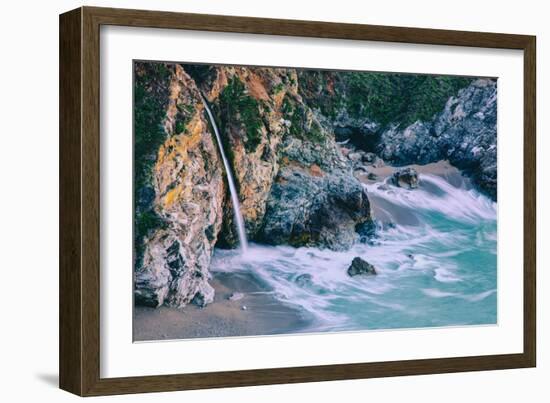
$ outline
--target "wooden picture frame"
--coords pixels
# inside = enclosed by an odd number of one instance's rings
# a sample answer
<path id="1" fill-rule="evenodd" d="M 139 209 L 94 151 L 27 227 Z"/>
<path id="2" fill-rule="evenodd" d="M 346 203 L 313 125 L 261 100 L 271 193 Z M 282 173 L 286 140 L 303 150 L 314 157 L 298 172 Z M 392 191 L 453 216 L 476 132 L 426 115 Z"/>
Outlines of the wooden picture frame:
<path id="1" fill-rule="evenodd" d="M 350 379 L 533 367 L 536 363 L 536 289 L 535 285 L 536 249 L 536 153 L 535 149 L 536 77 L 536 41 L 534 36 L 320 22 L 287 20 L 87 7 L 82 7 L 60 15 L 60 337 L 60 388 L 81 396 L 150 392 Z M 99 268 L 100 228 L 99 115 L 100 29 L 104 25 L 177 29 L 326 38 L 524 50 L 524 258 L 523 353 L 498 355 L 317 366 L 118 378 L 100 378 L 100 320 L 99 299 L 100 287 Z"/>

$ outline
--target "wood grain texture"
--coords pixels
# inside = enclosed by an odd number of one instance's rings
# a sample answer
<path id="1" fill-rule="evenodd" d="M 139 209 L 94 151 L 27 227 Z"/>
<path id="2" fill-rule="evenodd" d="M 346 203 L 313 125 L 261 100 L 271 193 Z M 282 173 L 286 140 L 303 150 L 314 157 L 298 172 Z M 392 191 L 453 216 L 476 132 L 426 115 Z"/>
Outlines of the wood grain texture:
<path id="1" fill-rule="evenodd" d="M 535 82 L 535 40 L 533 36 L 364 25 L 240 17 L 84 7 L 64 14 L 60 18 L 60 388 L 84 396 L 254 385 L 319 381 L 531 367 L 536 363 L 535 279 L 536 231 L 536 187 L 535 115 L 536 109 Z M 327 38 L 494 48 L 522 49 L 524 53 L 524 199 L 524 353 L 516 354 L 302 367 L 122 378 L 100 378 L 100 199 L 99 70 L 99 33 L 101 25 L 113 25 Z"/>
<path id="2" fill-rule="evenodd" d="M 60 185 L 59 224 L 60 228 L 59 249 L 59 314 L 60 338 L 59 343 L 60 387 L 73 393 L 81 394 L 82 358 L 81 353 L 83 349 L 82 340 L 81 281 L 82 277 L 81 256 L 81 170 L 81 65 L 81 10 L 78 9 L 60 16 L 59 60 L 60 64 L 59 79 L 60 102 L 59 107 L 60 142 L 59 147 Z"/>
<path id="3" fill-rule="evenodd" d="M 535 37 L 530 37 L 527 41 L 524 50 L 524 246 L 524 354 L 531 365 L 536 367 L 536 41 Z"/>
<path id="4" fill-rule="evenodd" d="M 84 363 L 82 373 L 82 389 L 86 395 L 93 389 L 100 376 L 100 240 L 100 152 L 99 89 L 100 85 L 99 26 L 87 8 L 82 8 L 82 33 L 82 119 L 82 215 L 81 219 L 82 225 L 82 337 L 83 346 L 82 355 Z"/>

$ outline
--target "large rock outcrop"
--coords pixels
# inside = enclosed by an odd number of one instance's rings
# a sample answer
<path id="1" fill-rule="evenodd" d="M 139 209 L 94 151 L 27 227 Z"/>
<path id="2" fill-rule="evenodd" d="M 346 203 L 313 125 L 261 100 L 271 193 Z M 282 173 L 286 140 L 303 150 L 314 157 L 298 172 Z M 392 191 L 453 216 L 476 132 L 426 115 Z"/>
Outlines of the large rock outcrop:
<path id="1" fill-rule="evenodd" d="M 290 83 L 294 72 L 286 69 L 232 67 L 226 66 L 210 67 L 207 79 L 201 82 L 200 86 L 215 112 L 224 143 L 224 147 L 232 166 L 241 204 L 241 209 L 248 237 L 253 240 L 262 224 L 267 202 L 273 181 L 278 171 L 279 164 L 278 147 L 282 137 L 288 132 L 282 113 L 283 99 L 296 91 Z M 233 246 L 238 242 L 233 219 L 231 200 L 227 198 L 224 212 L 223 227 L 220 237 L 220 245 Z"/>
<path id="2" fill-rule="evenodd" d="M 451 97 L 447 102 L 443 111 L 435 116 L 432 120 L 424 122 L 418 121 L 403 129 L 396 125 L 383 132 L 379 140 L 377 151 L 384 160 L 400 165 L 415 163 L 423 164 L 445 159 L 449 160 L 452 164 L 468 173 L 479 187 L 496 201 L 497 191 L 497 137 L 496 133 L 497 113 L 497 83 L 490 79 L 478 79 L 466 88 L 460 91 L 456 97 Z"/>
<path id="3" fill-rule="evenodd" d="M 315 246 L 337 250 L 346 250 L 360 239 L 359 230 L 362 226 L 372 222 L 371 210 L 367 194 L 363 187 L 353 176 L 348 161 L 341 156 L 331 137 L 327 136 L 326 141 L 320 144 L 316 144 L 290 137 L 284 142 L 281 152 L 282 157 L 280 169 L 269 197 L 263 226 L 259 237 L 262 242 L 273 244 L 289 244 L 295 246 Z"/>
<path id="4" fill-rule="evenodd" d="M 198 90 L 193 80 L 179 65 L 170 65 L 168 105 L 163 122 L 165 139 L 160 147 L 153 167 L 151 180 L 154 190 L 153 207 L 158 221 L 143 240 L 143 250 L 135 271 L 135 302 L 153 306 L 168 305 L 180 307 L 192 302 L 202 305 L 213 301 L 214 291 L 208 282 L 210 275 L 208 268 L 215 243 L 222 224 L 222 208 L 225 198 L 224 173 L 213 138 L 210 132 Z"/>
<path id="5" fill-rule="evenodd" d="M 353 176 L 350 161 L 343 157 L 335 142 L 334 133 L 321 124 L 322 117 L 306 105 L 298 91 L 298 78 L 295 69 L 285 69 L 161 64 L 154 75 L 144 64 L 135 73 L 146 81 L 139 92 L 149 101 L 141 105 L 142 110 L 149 111 L 151 101 L 164 107 L 162 116 L 151 115 L 139 121 L 140 139 L 146 139 L 144 149 L 157 148 L 156 154 L 147 156 L 142 175 L 136 191 L 138 224 L 146 229 L 140 229 L 136 243 L 135 298 L 137 303 L 155 306 L 163 304 L 180 307 L 192 302 L 202 306 L 213 300 L 214 291 L 208 282 L 210 275 L 208 268 L 214 245 L 232 247 L 238 242 L 234 230 L 231 200 L 226 194 L 224 172 L 210 122 L 205 114 L 201 93 L 209 102 L 222 138 L 223 146 L 232 166 L 248 238 L 269 243 L 326 247 L 338 250 L 348 248 L 357 240 L 364 225 L 373 223 L 368 198 L 362 186 Z M 162 131 L 155 129 L 162 123 Z"/>
<path id="6" fill-rule="evenodd" d="M 496 148 L 497 82 L 493 79 L 477 79 L 461 77 L 410 75 L 406 77 L 389 73 L 314 71 L 298 71 L 300 84 L 299 93 L 304 99 L 308 106 L 319 112 L 319 121 L 335 134 L 338 141 L 348 142 L 358 149 L 378 154 L 382 159 L 394 165 L 423 164 L 444 160 L 448 160 L 471 177 L 478 188 L 496 200 Z"/>
<path id="7" fill-rule="evenodd" d="M 342 249 L 350 247 L 358 237 L 355 227 L 372 220 L 368 198 L 360 183 L 352 175 L 348 160 L 343 158 L 334 140 L 334 134 L 321 124 L 322 117 L 305 104 L 298 91 L 299 80 L 295 69 L 228 67 L 219 66 L 195 72 L 200 86 L 215 110 L 228 154 L 234 170 L 248 239 L 274 244 L 306 245 Z M 219 245 L 232 246 L 238 241 L 234 229 L 231 202 L 227 199 Z"/>

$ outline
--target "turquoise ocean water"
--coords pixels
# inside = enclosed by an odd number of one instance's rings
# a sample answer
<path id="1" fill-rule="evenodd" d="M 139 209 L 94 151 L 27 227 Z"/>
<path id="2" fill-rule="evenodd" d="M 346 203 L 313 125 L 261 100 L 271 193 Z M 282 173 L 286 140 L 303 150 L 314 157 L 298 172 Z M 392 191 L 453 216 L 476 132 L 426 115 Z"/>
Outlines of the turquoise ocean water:
<path id="1" fill-rule="evenodd" d="M 238 250 L 216 250 L 211 266 L 212 272 L 247 272 L 268 286 L 275 298 L 282 302 L 299 308 L 311 321 L 311 327 L 296 331 L 336 331 L 492 324 L 497 323 L 497 205 L 462 182 L 453 185 L 440 176 L 420 175 L 419 189 L 409 190 L 395 187 L 383 182 L 365 185 L 377 216 L 379 227 L 377 237 L 367 244 L 358 244 L 348 251 L 338 252 L 313 248 L 299 248 L 250 244 L 248 252 L 244 257 Z M 349 277 L 345 271 L 355 256 L 361 257 L 376 267 L 378 275 Z"/>

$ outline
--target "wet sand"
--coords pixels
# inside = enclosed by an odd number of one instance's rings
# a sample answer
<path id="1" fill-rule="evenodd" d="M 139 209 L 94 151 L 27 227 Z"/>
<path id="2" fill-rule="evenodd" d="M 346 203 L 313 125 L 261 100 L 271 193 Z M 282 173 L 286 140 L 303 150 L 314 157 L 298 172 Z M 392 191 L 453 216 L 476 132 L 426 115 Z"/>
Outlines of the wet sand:
<path id="1" fill-rule="evenodd" d="M 437 162 L 424 165 L 413 164 L 400 167 L 385 165 L 380 167 L 368 166 L 366 171 L 360 171 L 355 173 L 356 178 L 361 182 L 368 185 L 381 182 L 385 180 L 395 172 L 406 167 L 412 167 L 420 174 L 427 174 L 442 177 L 450 184 L 456 187 L 463 187 L 470 188 L 471 186 L 469 179 L 463 176 L 460 170 L 450 164 L 448 161 L 443 160 Z M 373 212 L 373 216 L 380 222 L 384 224 L 388 223 L 404 225 L 417 225 L 421 224 L 418 217 L 409 213 L 408 210 L 402 208 L 391 203 L 386 199 L 378 197 L 374 194 L 370 193 L 369 198 Z M 439 190 L 428 183 L 420 181 L 419 187 L 431 193 L 437 194 Z M 369 179 L 369 173 L 375 174 L 375 179 Z"/>
<path id="2" fill-rule="evenodd" d="M 275 298 L 272 290 L 257 280 L 251 273 L 213 273 L 213 279 L 209 282 L 215 289 L 215 301 L 202 309 L 192 304 L 180 309 L 164 307 L 154 308 L 139 306 L 134 307 L 134 341 L 172 340 L 178 339 L 246 336 L 297 333 L 305 332 L 312 328 L 313 320 L 302 310 L 284 304 Z M 418 225 L 418 218 L 389 203 L 385 200 L 370 193 L 369 197 L 376 219 L 382 222 L 411 225 Z M 424 165 L 409 165 L 417 170 L 418 174 L 430 174 L 440 176 L 455 186 L 468 186 L 467 180 L 461 175 L 460 171 L 445 161 Z M 382 182 L 400 168 L 387 165 L 380 167 L 367 166 L 368 172 L 376 174 L 376 179 L 372 180 L 367 177 L 367 173 L 355 176 L 362 182 L 368 184 Z M 232 301 L 228 298 L 235 292 L 244 294 L 241 300 Z"/>
<path id="3" fill-rule="evenodd" d="M 454 186 L 459 186 L 468 180 L 462 175 L 460 170 L 453 166 L 447 160 L 443 160 L 436 162 L 423 165 L 412 164 L 399 167 L 388 165 L 380 166 L 382 167 L 367 166 L 367 172 L 372 173 L 376 175 L 376 179 L 369 179 L 366 174 L 357 175 L 359 180 L 365 183 L 370 184 L 383 181 L 397 171 L 404 168 L 409 167 L 413 168 L 420 174 L 429 174 L 445 178 L 448 182 Z"/>
<path id="4" fill-rule="evenodd" d="M 305 313 L 298 309 L 285 305 L 274 298 L 271 290 L 257 281 L 252 275 L 243 273 L 214 273 L 214 278 L 210 283 L 215 289 L 215 301 L 202 309 L 192 304 L 180 309 L 164 307 L 154 308 L 139 306 L 134 307 L 134 341 L 143 341 L 200 338 L 242 336 L 265 335 L 287 333 L 298 333 L 306 330 L 311 325 L 311 319 L 306 318 Z M 233 301 L 228 299 L 235 291 L 244 294 L 241 300 Z"/>

